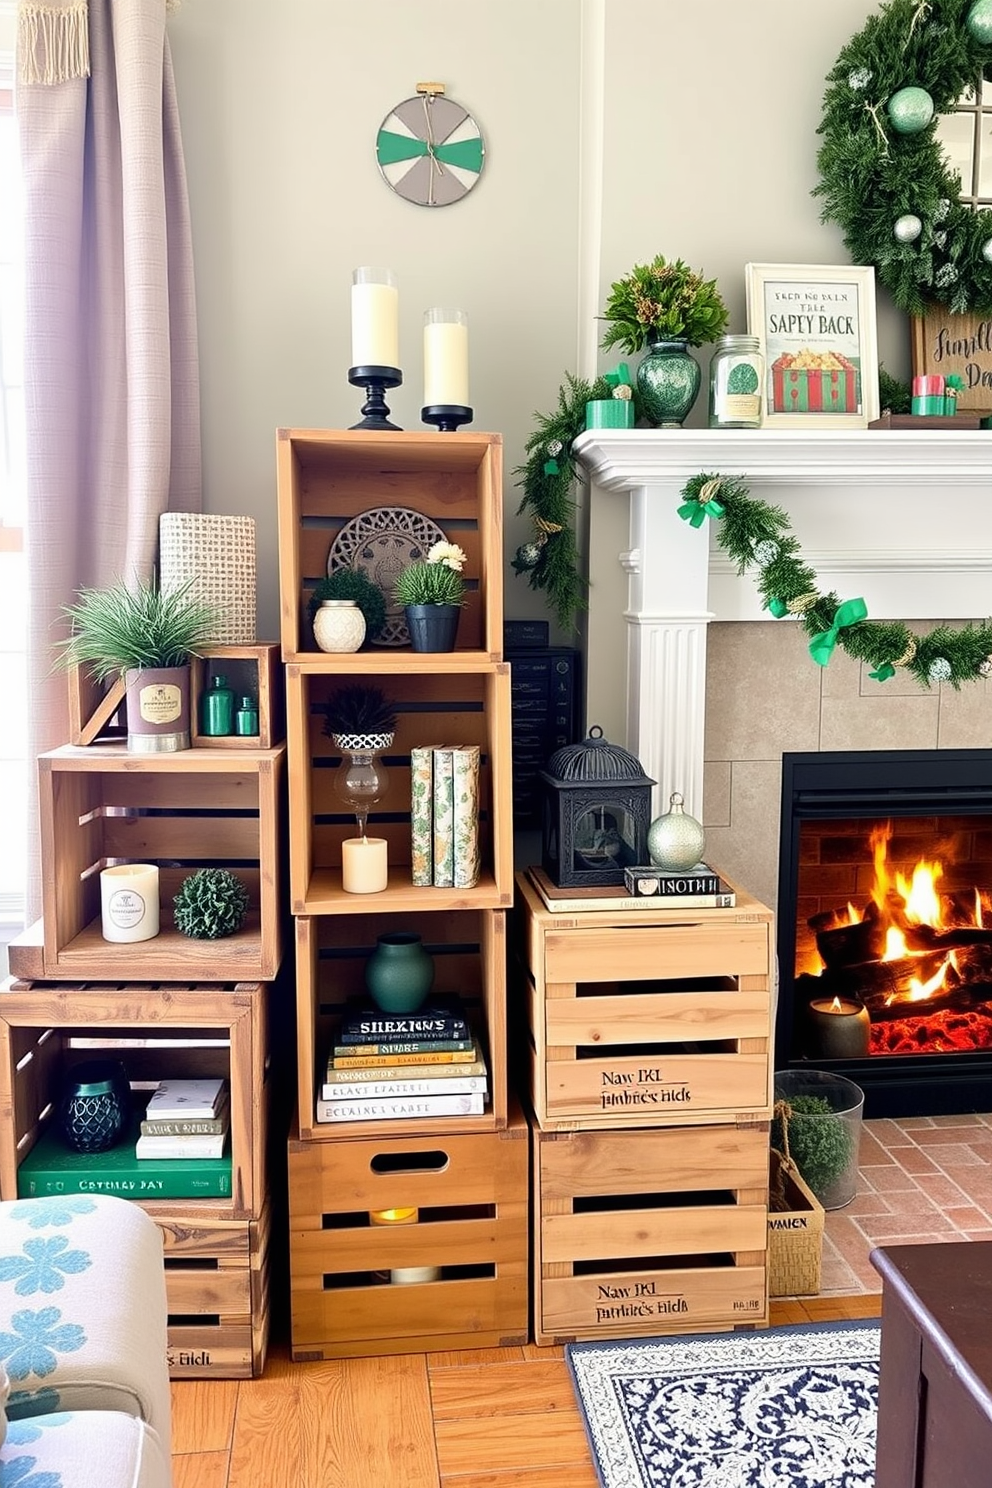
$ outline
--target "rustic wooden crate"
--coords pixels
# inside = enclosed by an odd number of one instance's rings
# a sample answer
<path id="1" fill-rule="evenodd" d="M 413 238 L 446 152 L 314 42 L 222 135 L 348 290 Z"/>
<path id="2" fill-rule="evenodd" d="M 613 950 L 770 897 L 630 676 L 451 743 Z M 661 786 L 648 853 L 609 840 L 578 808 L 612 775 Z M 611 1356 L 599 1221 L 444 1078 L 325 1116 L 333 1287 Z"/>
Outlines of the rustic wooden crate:
<path id="1" fill-rule="evenodd" d="M 376 1139 L 318 1143 L 289 1139 L 290 1255 L 293 1359 L 301 1361 L 338 1357 L 516 1345 L 528 1340 L 528 1147 L 526 1123 L 516 1108 L 503 1132 L 406 1138 L 384 1133 Z M 403 1285 L 375 1281 L 374 1272 L 427 1265 L 442 1267 L 441 1280 Z M 370 1227 L 369 1212 L 408 1205 L 419 1209 L 419 1223 L 394 1227 Z"/>
<path id="2" fill-rule="evenodd" d="M 766 1249 L 769 1127 L 763 1123 L 551 1133 L 533 1127 L 534 1341 L 539 1344 L 765 1326 L 768 1320 Z"/>
<path id="3" fill-rule="evenodd" d="M 237 645 L 211 646 L 202 656 L 193 659 L 191 677 L 191 738 L 193 747 L 225 750 L 268 749 L 281 743 L 285 733 L 284 678 L 278 644 Z M 259 717 L 259 733 L 253 736 L 207 736 L 200 731 L 202 694 L 216 674 L 224 675 L 235 696 L 235 709 L 242 694 L 250 694 L 257 702 Z"/>
<path id="4" fill-rule="evenodd" d="M 499 911 L 447 911 L 426 916 L 389 912 L 372 915 L 298 916 L 296 922 L 297 1023 L 299 1134 L 302 1139 L 326 1141 L 346 1139 L 382 1130 L 382 1123 L 316 1123 L 315 1106 L 335 1028 L 348 1001 L 364 1000 L 364 968 L 380 933 L 410 930 L 419 933 L 435 961 L 435 993 L 458 993 L 464 1001 L 470 1021 L 479 1034 L 488 1068 L 489 1098 L 484 1114 L 457 1118 L 458 1130 L 468 1132 L 494 1131 L 507 1125 L 506 953 L 506 913 Z M 390 1129 L 400 1136 L 450 1132 L 452 1118 L 438 1118 L 389 1122 Z"/>
<path id="5" fill-rule="evenodd" d="M 281 960 L 279 845 L 280 795 L 286 748 L 229 753 L 191 750 L 171 755 L 135 755 L 119 744 L 84 748 L 64 747 L 39 757 L 39 780 L 43 874 L 44 976 L 72 980 L 119 975 L 129 980 L 191 978 L 197 980 L 272 979 Z M 212 941 L 190 939 L 172 927 L 171 901 L 186 876 L 200 866 L 229 864 L 245 883 L 251 899 L 247 924 L 238 934 Z M 110 860 L 159 863 L 162 932 L 152 940 L 131 944 L 105 942 L 101 934 L 99 870 Z"/>
<path id="6" fill-rule="evenodd" d="M 353 685 L 356 678 L 332 674 L 323 662 L 292 663 L 287 669 L 288 740 L 292 786 L 289 803 L 291 904 L 294 915 L 379 912 L 387 905 L 397 912 L 479 908 L 508 908 L 512 902 L 512 821 L 509 668 L 505 662 L 427 672 L 425 664 L 438 658 L 391 655 L 388 672 L 378 671 L 370 679 L 396 703 L 398 721 L 394 743 L 383 759 L 389 772 L 387 795 L 369 814 L 369 834 L 387 838 L 390 882 L 384 894 L 355 895 L 341 888 L 341 841 L 356 834 L 355 819 L 333 792 L 333 776 L 343 756 L 323 730 L 325 705 L 342 686 Z M 477 744 L 481 747 L 480 794 L 481 877 L 474 888 L 413 887 L 410 881 L 410 749 L 414 744 Z"/>
<path id="7" fill-rule="evenodd" d="M 503 555 L 502 550 L 502 439 L 497 433 L 390 432 L 379 437 L 366 431 L 278 430 L 277 463 L 282 651 L 284 661 L 299 660 L 317 651 L 305 607 L 315 583 L 326 574 L 330 546 L 345 524 L 364 511 L 391 506 L 412 509 L 437 522 L 447 539 L 461 546 L 468 556 L 464 572 L 469 594 L 458 625 L 457 648 L 462 655 L 495 660 L 502 656 Z M 364 672 L 371 652 L 363 651 L 352 657 L 334 657 L 336 666 Z"/>
<path id="8" fill-rule="evenodd" d="M 74 665 L 67 669 L 67 684 L 70 745 L 89 746 L 99 739 L 125 739 L 127 731 L 124 719 L 125 695 L 125 681 L 119 676 L 101 683 L 96 681 L 89 667 Z"/>
<path id="9" fill-rule="evenodd" d="M 259 1377 L 265 1367 L 270 1328 L 270 1208 L 266 1204 L 257 1220 L 196 1223 L 160 1215 L 154 1216 L 163 1234 L 168 1317 L 168 1361 L 171 1379 Z"/>
<path id="10" fill-rule="evenodd" d="M 713 1121 L 743 1115 L 771 1117 L 770 1058 L 773 937 L 771 911 L 740 890 L 735 907 L 727 909 L 550 913 L 526 874 L 517 875 L 521 971 L 518 979 L 529 1036 L 530 1099 L 539 1125 L 548 1130 Z"/>
<path id="11" fill-rule="evenodd" d="M 256 1218 L 266 1195 L 265 1159 L 268 1113 L 268 1035 L 269 993 L 266 984 L 249 982 L 225 985 L 28 982 L 7 980 L 0 988 L 0 1199 L 17 1198 L 17 1168 L 56 1113 L 68 1073 L 75 1064 L 105 1055 L 122 1061 L 135 1088 L 169 1077 L 223 1077 L 229 1082 L 232 1191 L 230 1199 L 153 1200 L 141 1204 L 154 1217 L 165 1214 L 195 1222 Z"/>

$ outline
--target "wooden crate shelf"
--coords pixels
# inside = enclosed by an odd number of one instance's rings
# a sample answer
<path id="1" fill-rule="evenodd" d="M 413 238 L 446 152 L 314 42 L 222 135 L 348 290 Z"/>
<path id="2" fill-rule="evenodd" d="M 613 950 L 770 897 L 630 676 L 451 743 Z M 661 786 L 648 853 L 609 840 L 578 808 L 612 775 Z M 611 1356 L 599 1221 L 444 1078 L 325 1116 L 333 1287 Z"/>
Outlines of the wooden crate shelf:
<path id="1" fill-rule="evenodd" d="M 327 1142 L 388 1131 L 393 1137 L 449 1132 L 455 1123 L 461 1132 L 486 1132 L 507 1126 L 506 1028 L 505 1024 L 506 916 L 501 912 L 455 910 L 448 913 L 310 916 L 297 917 L 297 1022 L 299 1129 L 300 1139 Z M 464 1000 L 470 1021 L 479 1034 L 488 1068 L 489 1093 L 486 1111 L 476 1116 L 333 1124 L 315 1122 L 315 1103 L 335 1027 L 348 1000 L 364 998 L 364 966 L 376 943 L 376 936 L 388 930 L 418 932 L 435 960 L 435 992 L 459 994 Z"/>
<path id="2" fill-rule="evenodd" d="M 264 1370 L 270 1330 L 270 1255 L 271 1209 L 266 1203 L 257 1220 L 192 1222 L 158 1213 L 154 1216 L 163 1234 L 168 1318 L 168 1361 L 171 1379 L 257 1378 Z"/>
<path id="3" fill-rule="evenodd" d="M 289 1145 L 290 1260 L 292 1297 L 292 1355 L 298 1361 L 447 1349 L 507 1346 L 526 1342 L 528 1325 L 527 1126 L 517 1108 L 503 1132 L 407 1138 L 383 1134 L 379 1139 L 317 1143 L 291 1138 Z M 376 1273 L 422 1266 L 440 1267 L 440 1280 L 398 1285 L 376 1280 Z M 418 1223 L 394 1227 L 372 1227 L 370 1212 L 408 1205 L 418 1210 Z"/>
<path id="4" fill-rule="evenodd" d="M 224 750 L 269 749 L 281 744 L 285 735 L 284 680 L 280 659 L 280 647 L 276 644 L 236 645 L 212 646 L 192 661 L 191 684 L 191 739 L 193 747 Z M 224 675 L 235 696 L 235 710 L 242 695 L 249 694 L 256 700 L 259 714 L 259 732 L 253 736 L 207 736 L 200 731 L 202 697 L 214 675 Z"/>
<path id="5" fill-rule="evenodd" d="M 388 793 L 369 815 L 369 832 L 388 839 L 389 887 L 382 893 L 363 895 L 344 893 L 340 880 L 341 841 L 355 833 L 355 820 L 333 793 L 333 777 L 342 755 L 323 731 L 324 709 L 337 690 L 355 680 L 325 659 L 291 664 L 287 669 L 288 741 L 292 787 L 290 794 L 290 893 L 294 915 L 377 913 L 388 907 L 398 912 L 480 908 L 508 908 L 512 902 L 512 845 L 508 825 L 512 820 L 509 667 L 504 663 L 486 663 L 475 669 L 463 664 L 439 672 L 432 657 L 392 655 L 387 671 L 376 672 L 376 681 L 396 704 L 398 721 L 394 744 L 384 757 L 389 774 Z M 427 743 L 478 744 L 482 752 L 480 779 L 482 873 L 478 884 L 470 889 L 415 887 L 410 883 L 410 747 Z"/>
<path id="6" fill-rule="evenodd" d="M 466 552 L 467 601 L 460 619 L 456 649 L 488 661 L 502 656 L 502 436 L 489 433 L 394 432 L 380 438 L 363 431 L 279 429 L 277 439 L 277 459 L 282 651 L 285 662 L 317 653 L 305 606 L 315 583 L 326 574 L 330 546 L 346 523 L 363 512 L 389 506 L 412 509 L 431 519 Z"/>
<path id="7" fill-rule="evenodd" d="M 230 1199 L 160 1199 L 141 1202 L 154 1218 L 164 1215 L 196 1222 L 258 1218 L 266 1195 L 265 1159 L 268 1117 L 268 989 L 264 983 L 192 984 L 23 982 L 9 979 L 0 989 L 0 1199 L 17 1198 L 17 1167 L 55 1116 L 67 1076 L 74 1065 L 101 1055 L 121 1060 L 134 1087 L 147 1087 L 164 1078 L 209 1076 L 227 1079 L 230 1092 L 230 1149 L 232 1160 L 232 1191 Z"/>
<path id="8" fill-rule="evenodd" d="M 767 1273 L 768 1123 L 549 1133 L 532 1128 L 532 1213 L 534 1268 L 534 1341 L 539 1344 L 767 1326 Z"/>
<path id="9" fill-rule="evenodd" d="M 190 750 L 171 755 L 135 755 L 119 744 L 84 748 L 64 747 L 39 757 L 42 852 L 46 868 L 43 886 L 43 964 L 45 977 L 70 979 L 125 977 L 136 980 L 267 980 L 275 977 L 281 958 L 279 812 L 286 749 L 226 751 Z M 235 935 L 212 941 L 193 940 L 172 926 L 171 900 L 188 873 L 207 865 L 230 865 L 249 889 L 250 907 L 247 925 Z M 159 863 L 162 932 L 152 940 L 133 944 L 111 944 L 101 934 L 99 869 L 110 860 Z"/>
<path id="10" fill-rule="evenodd" d="M 769 1118 L 771 1108 L 770 1068 L 773 937 L 771 911 L 740 890 L 735 908 L 551 914 L 525 873 L 517 877 L 523 1018 L 529 1031 L 528 1072 L 531 1102 L 538 1124 L 546 1131 L 714 1121 L 742 1115 Z"/>

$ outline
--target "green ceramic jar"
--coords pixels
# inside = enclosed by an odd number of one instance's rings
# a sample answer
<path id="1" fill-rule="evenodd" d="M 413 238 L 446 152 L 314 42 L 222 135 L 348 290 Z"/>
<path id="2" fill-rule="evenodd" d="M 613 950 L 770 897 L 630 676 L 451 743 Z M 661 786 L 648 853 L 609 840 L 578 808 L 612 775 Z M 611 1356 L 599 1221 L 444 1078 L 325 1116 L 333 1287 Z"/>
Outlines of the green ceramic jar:
<path id="1" fill-rule="evenodd" d="M 365 983 L 371 999 L 382 1012 L 393 1014 L 406 1014 L 417 1010 L 427 997 L 434 980 L 434 960 L 423 947 L 421 935 L 411 932 L 391 932 L 378 936 L 376 949 L 369 958 L 365 970 Z"/>

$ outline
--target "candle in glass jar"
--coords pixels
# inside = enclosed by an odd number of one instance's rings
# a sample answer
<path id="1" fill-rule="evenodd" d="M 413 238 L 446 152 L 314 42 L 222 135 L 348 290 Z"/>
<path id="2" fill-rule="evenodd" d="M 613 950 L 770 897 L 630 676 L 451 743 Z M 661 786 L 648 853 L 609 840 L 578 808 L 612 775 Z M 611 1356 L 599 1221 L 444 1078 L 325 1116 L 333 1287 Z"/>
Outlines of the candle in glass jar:
<path id="1" fill-rule="evenodd" d="M 342 888 L 350 893 L 373 893 L 386 890 L 388 875 L 386 839 L 364 836 L 359 838 L 345 839 L 342 844 Z"/>
<path id="2" fill-rule="evenodd" d="M 389 269 L 362 267 L 353 271 L 351 299 L 352 329 L 352 367 L 372 366 L 399 367 L 398 291 L 394 273 Z"/>
<path id="3" fill-rule="evenodd" d="M 421 1283 L 439 1280 L 441 1275 L 441 1268 L 432 1266 L 418 1266 L 414 1267 L 391 1268 L 389 1274 L 390 1283 L 396 1285 Z M 419 1209 L 410 1207 L 404 1207 L 370 1212 L 369 1219 L 372 1226 L 405 1225 L 417 1224 L 419 1220 Z"/>
<path id="4" fill-rule="evenodd" d="M 103 869 L 100 874 L 102 935 L 105 940 L 116 943 L 136 943 L 153 938 L 159 934 L 159 868 L 154 864 L 126 864 Z"/>
<path id="5" fill-rule="evenodd" d="M 469 406 L 468 345 L 468 331 L 467 316 L 461 310 L 434 308 L 424 313 L 424 406 Z"/>
<path id="6" fill-rule="evenodd" d="M 809 1004 L 809 1017 L 813 1034 L 815 1053 L 824 1058 L 864 1058 L 870 1053 L 870 1018 L 867 1010 L 861 1002 L 836 996 L 832 999 L 827 998 L 814 1000 Z"/>

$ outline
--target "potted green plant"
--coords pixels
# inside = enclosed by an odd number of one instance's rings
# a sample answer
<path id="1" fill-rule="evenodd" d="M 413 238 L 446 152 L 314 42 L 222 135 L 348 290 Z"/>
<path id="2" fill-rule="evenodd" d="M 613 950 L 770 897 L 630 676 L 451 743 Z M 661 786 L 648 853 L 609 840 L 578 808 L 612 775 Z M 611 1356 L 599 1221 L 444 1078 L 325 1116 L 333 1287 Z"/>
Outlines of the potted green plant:
<path id="1" fill-rule="evenodd" d="M 364 642 L 375 638 L 383 628 L 386 616 L 386 601 L 379 587 L 360 569 L 341 567 L 316 583 L 307 603 L 308 614 L 317 644 L 324 651 L 350 651 L 359 649 Z"/>
<path id="2" fill-rule="evenodd" d="M 454 649 L 460 611 L 465 601 L 465 586 L 462 571 L 467 555 L 458 545 L 439 541 L 432 546 L 425 559 L 416 560 L 401 570 L 394 587 L 394 599 L 403 607 L 413 649 L 419 652 L 449 651 Z"/>
<path id="3" fill-rule="evenodd" d="M 687 349 L 714 341 L 724 330 L 729 316 L 714 280 L 706 280 L 680 259 L 670 262 L 658 254 L 649 264 L 635 265 L 630 272 L 612 284 L 602 318 L 609 324 L 601 343 L 604 350 L 618 346 L 631 354 L 647 347 L 648 353 L 637 369 L 636 380 L 642 413 L 657 427 L 680 427 L 699 393 L 700 367 Z"/>
<path id="4" fill-rule="evenodd" d="M 218 631 L 219 616 L 215 607 L 191 596 L 192 581 L 163 591 L 153 583 L 137 580 L 130 585 L 120 579 L 107 589 L 80 589 L 76 603 L 63 609 L 73 628 L 61 645 L 59 659 L 62 665 L 87 665 L 98 682 L 120 674 L 126 683 L 127 749 L 142 753 L 173 752 L 190 747 L 190 661 L 209 644 Z"/>

